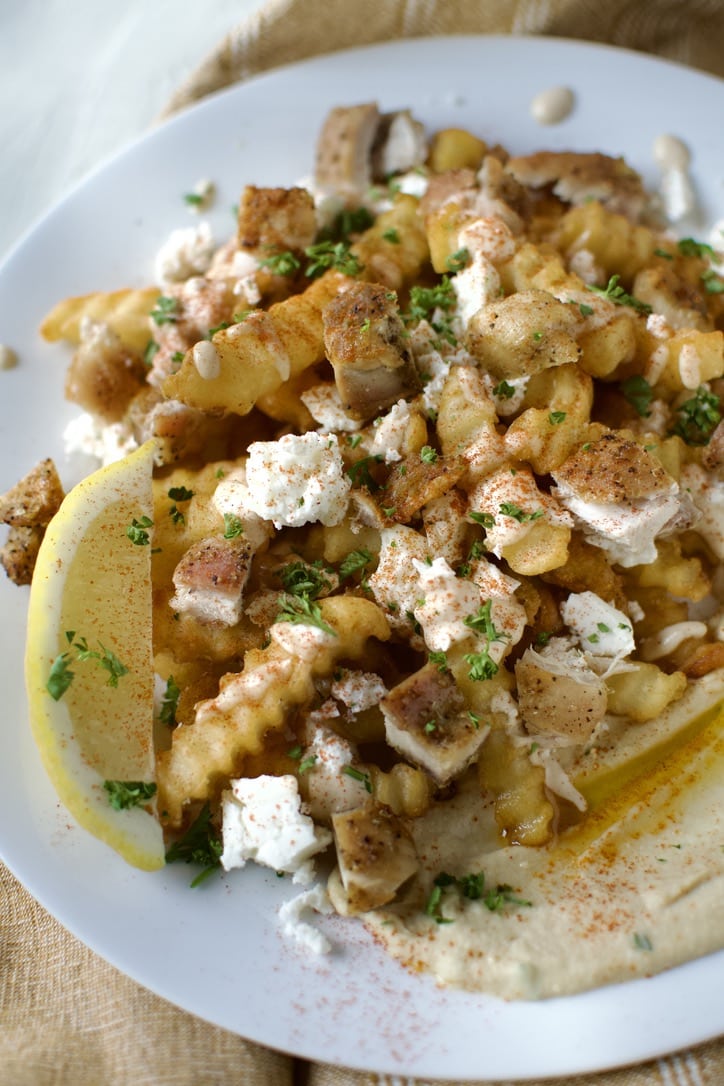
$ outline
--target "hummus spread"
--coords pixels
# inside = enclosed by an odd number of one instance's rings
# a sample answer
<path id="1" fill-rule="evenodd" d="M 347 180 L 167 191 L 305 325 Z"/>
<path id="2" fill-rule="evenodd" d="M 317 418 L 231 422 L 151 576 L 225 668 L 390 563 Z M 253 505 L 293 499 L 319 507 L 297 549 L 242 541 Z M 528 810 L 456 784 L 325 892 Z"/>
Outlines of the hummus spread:
<path id="1" fill-rule="evenodd" d="M 591 808 L 584 820 L 560 833 L 549 848 L 501 846 L 490 806 L 482 799 L 475 774 L 466 776 L 456 797 L 435 807 L 412 827 L 423 871 L 401 902 L 366 916 L 367 926 L 392 954 L 413 970 L 429 970 L 446 985 L 487 991 L 508 999 L 528 999 L 566 995 L 613 982 L 650 975 L 718 949 L 724 941 L 724 817 L 721 804 L 724 761 L 724 716 L 717 707 L 722 695 L 722 674 L 705 676 L 654 725 L 628 727 L 607 750 L 604 745 L 580 756 L 572 771 L 577 787 L 591 797 Z M 473 900 L 462 892 L 479 873 L 485 874 L 481 895 Z M 457 879 L 444 885 L 443 872 Z M 618 731 L 621 720 L 608 722 Z"/>

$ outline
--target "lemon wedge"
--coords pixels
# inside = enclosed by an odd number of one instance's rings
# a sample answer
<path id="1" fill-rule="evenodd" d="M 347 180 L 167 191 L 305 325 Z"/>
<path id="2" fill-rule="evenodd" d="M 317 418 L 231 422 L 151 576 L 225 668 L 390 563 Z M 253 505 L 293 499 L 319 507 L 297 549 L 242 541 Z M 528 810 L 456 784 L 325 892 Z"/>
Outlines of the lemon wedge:
<path id="1" fill-rule="evenodd" d="M 154 443 L 150 441 L 124 459 L 95 471 L 70 491 L 48 528 L 39 553 L 30 593 L 25 667 L 31 726 L 43 763 L 61 801 L 81 826 L 111 846 L 132 865 L 149 871 L 164 864 L 162 827 L 144 805 L 115 810 L 104 782 L 111 781 L 154 783 L 151 546 L 148 530 L 153 513 L 152 482 Z M 135 523 L 135 543 L 126 530 Z"/>

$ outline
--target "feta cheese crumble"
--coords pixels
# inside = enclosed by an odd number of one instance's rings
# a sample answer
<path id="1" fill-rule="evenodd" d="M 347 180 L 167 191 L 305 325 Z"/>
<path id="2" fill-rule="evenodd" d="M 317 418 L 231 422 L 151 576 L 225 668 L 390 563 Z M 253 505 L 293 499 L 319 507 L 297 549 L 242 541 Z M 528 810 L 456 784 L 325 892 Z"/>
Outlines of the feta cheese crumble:
<path id="1" fill-rule="evenodd" d="M 635 650 L 635 640 L 631 622 L 625 614 L 590 591 L 572 593 L 561 605 L 561 616 L 576 638 L 588 661 L 597 673 L 611 674 L 616 666 Z"/>
<path id="2" fill-rule="evenodd" d="M 251 779 L 243 778 L 231 781 L 231 789 L 225 792 L 222 799 L 222 829 L 223 849 L 220 861 L 225 870 L 244 867 L 249 860 L 292 876 L 294 882 L 309 884 L 314 878 L 312 857 L 327 848 L 333 838 L 329 831 L 316 826 L 310 817 L 303 813 L 296 777 L 289 775 L 279 776 L 264 775 Z"/>
<path id="3" fill-rule="evenodd" d="M 255 442 L 249 445 L 246 472 L 250 509 L 264 519 L 272 521 L 277 529 L 284 527 L 298 527 L 315 521 L 331 527 L 342 522 L 347 510 L 351 481 L 344 473 L 341 453 L 336 435 L 323 435 L 311 431 L 301 435 L 288 434 L 275 442 Z"/>
<path id="4" fill-rule="evenodd" d="M 164 287 L 187 280 L 193 276 L 202 275 L 209 269 L 214 255 L 215 245 L 209 224 L 204 221 L 195 226 L 173 230 L 158 252 L 155 261 L 155 278 Z"/>

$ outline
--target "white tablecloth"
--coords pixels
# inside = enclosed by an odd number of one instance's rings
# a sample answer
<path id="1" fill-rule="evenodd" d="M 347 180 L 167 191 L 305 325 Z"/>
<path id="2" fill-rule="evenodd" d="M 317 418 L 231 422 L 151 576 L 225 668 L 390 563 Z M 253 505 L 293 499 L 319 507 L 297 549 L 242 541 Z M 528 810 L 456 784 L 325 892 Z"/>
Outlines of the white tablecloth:
<path id="1" fill-rule="evenodd" d="M 182 3 L 177 0 L 125 0 L 0 0 L 0 261 L 28 229 L 85 174 L 146 130 L 154 121 L 171 95 L 203 58 L 235 24 L 261 7 L 261 0 L 199 0 L 195 3 Z"/>

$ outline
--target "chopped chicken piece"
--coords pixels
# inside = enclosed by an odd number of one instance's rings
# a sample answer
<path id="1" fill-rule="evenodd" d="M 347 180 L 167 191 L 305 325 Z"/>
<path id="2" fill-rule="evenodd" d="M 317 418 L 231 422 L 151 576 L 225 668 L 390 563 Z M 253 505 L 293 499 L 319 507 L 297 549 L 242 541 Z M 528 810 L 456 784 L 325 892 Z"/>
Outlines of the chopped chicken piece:
<path id="1" fill-rule="evenodd" d="M 388 808 L 370 799 L 363 807 L 334 815 L 332 821 L 339 868 L 339 881 L 332 879 L 328 888 L 336 909 L 344 915 L 352 915 L 380 907 L 393 899 L 399 888 L 417 872 L 419 865 L 413 841 L 403 822 Z"/>
<path id="2" fill-rule="evenodd" d="M 238 243 L 240 248 L 254 253 L 263 259 L 273 254 L 287 251 L 300 252 L 313 243 L 317 230 L 316 214 L 312 194 L 302 187 L 282 188 L 270 188 L 247 185 L 242 192 L 238 213 Z"/>
<path id="3" fill-rule="evenodd" d="M 347 107 L 336 107 L 329 112 L 319 134 L 316 151 L 315 180 L 317 188 L 324 192 L 342 193 L 351 196 L 361 196 L 366 194 L 372 182 L 372 171 L 371 164 L 372 150 L 381 118 L 377 104 L 368 103 Z"/>
<path id="4" fill-rule="evenodd" d="M 344 409 L 353 419 L 368 420 L 385 411 L 398 401 L 419 392 L 422 386 L 403 324 L 398 312 L 396 295 L 382 285 L 358 282 L 339 294 L 323 311 L 324 341 L 328 357 L 334 369 L 336 383 Z"/>
<path id="5" fill-rule="evenodd" d="M 11 580 L 18 585 L 23 585 L 31 582 L 37 556 L 47 525 L 60 507 L 64 497 L 64 491 L 54 463 L 50 458 L 42 461 L 0 498 L 0 521 L 10 526 L 6 541 L 0 552 L 0 562 Z"/>
<path id="6" fill-rule="evenodd" d="M 389 745 L 427 771 L 439 785 L 444 785 L 462 772 L 476 756 L 488 733 L 465 709 L 464 698 L 451 677 L 432 664 L 427 665 L 393 688 L 381 704 L 385 720 L 386 735 Z"/>
<path id="7" fill-rule="evenodd" d="M 641 178 L 624 160 L 599 153 L 587 153 L 542 151 L 531 155 L 510 158 L 506 166 L 508 173 L 519 182 L 534 189 L 552 187 L 553 193 L 566 203 L 577 205 L 596 198 L 610 210 L 625 214 L 635 222 L 639 217 L 647 202 Z"/>
<path id="8" fill-rule="evenodd" d="M 529 648 L 517 662 L 515 667 L 520 713 L 526 728 L 530 733 L 558 736 L 574 743 L 585 742 L 606 713 L 607 697 L 605 683 L 589 666 L 581 653 L 560 638 L 555 638 L 540 651 Z"/>
<path id="9" fill-rule="evenodd" d="M 424 164 L 427 152 L 427 145 L 424 126 L 421 122 L 414 120 L 409 110 L 403 110 L 395 112 L 383 114 L 378 127 L 372 152 L 372 176 L 374 180 L 383 180 L 395 174 L 411 170 Z"/>
<path id="10" fill-rule="evenodd" d="M 132 399 L 142 387 L 145 379 L 145 369 L 141 358 L 129 350 L 109 325 L 84 318 L 81 327 L 81 341 L 72 359 L 66 375 L 65 394 L 67 399 L 81 406 L 84 410 L 108 423 L 120 421 Z"/>
<path id="11" fill-rule="evenodd" d="M 192 546 L 184 555 L 174 571 L 173 580 L 176 591 L 169 604 L 174 610 L 188 612 L 203 622 L 228 626 L 234 625 L 240 620 L 242 605 L 242 594 L 250 573 L 252 548 L 244 538 L 225 539 L 222 534 L 201 540 Z"/>
<path id="12" fill-rule="evenodd" d="M 559 501 L 571 512 L 590 543 L 607 551 L 615 562 L 626 567 L 654 561 L 656 556 L 654 541 L 664 528 L 680 515 L 681 505 L 679 486 L 652 454 L 621 433 L 608 432 L 596 441 L 588 442 L 573 454 L 552 474 L 557 486 L 554 492 Z"/>
<path id="13" fill-rule="evenodd" d="M 0 498 L 0 521 L 11 526 L 21 526 L 27 528 L 46 527 L 59 508 L 65 495 L 54 462 L 49 458 L 40 462 L 26 475 Z"/>

